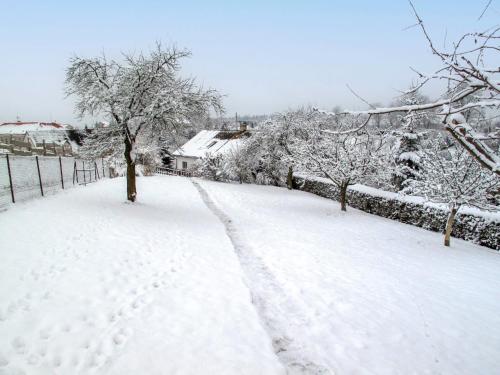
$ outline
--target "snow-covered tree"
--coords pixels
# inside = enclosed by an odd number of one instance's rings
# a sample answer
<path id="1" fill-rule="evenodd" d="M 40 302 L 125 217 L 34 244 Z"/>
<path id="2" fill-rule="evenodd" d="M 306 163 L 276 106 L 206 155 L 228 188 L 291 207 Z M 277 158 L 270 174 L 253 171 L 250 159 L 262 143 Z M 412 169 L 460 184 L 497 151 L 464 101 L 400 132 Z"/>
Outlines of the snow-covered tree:
<path id="1" fill-rule="evenodd" d="M 426 29 L 423 22 L 410 1 L 417 23 L 428 43 L 430 49 L 442 65 L 432 74 L 417 73 L 420 81 L 408 93 L 419 89 L 431 81 L 447 82 L 446 88 L 442 94 L 440 99 L 421 104 L 398 105 L 387 108 L 374 108 L 364 111 L 352 111 L 348 113 L 364 114 L 370 118 L 393 113 L 418 113 L 431 110 L 438 110 L 442 117 L 442 127 L 486 169 L 500 176 L 500 155 L 489 147 L 478 134 L 473 124 L 468 123 L 469 113 L 479 108 L 485 108 L 496 109 L 500 108 L 500 71 L 498 67 L 500 28 L 495 26 L 483 32 L 476 32 L 466 33 L 455 42 L 450 49 L 438 49 Z"/>
<path id="2" fill-rule="evenodd" d="M 123 157 L 124 147 L 122 140 L 122 130 L 116 124 L 112 123 L 105 126 L 94 128 L 84 140 L 82 145 L 79 150 L 79 156 L 84 159 L 90 160 L 94 160 L 98 158 L 103 158 L 108 166 L 113 169 L 113 175 L 117 175 L 122 176 L 126 174 L 126 162 Z M 152 136 L 149 137 L 142 135 L 136 139 L 135 148 L 135 153 L 136 157 L 135 162 L 138 174 L 147 175 L 151 175 L 157 166 L 162 164 L 161 151 L 164 145 L 163 141 Z"/>
<path id="3" fill-rule="evenodd" d="M 378 129 L 373 129 L 366 127 L 359 131 L 351 131 L 356 127 L 355 119 L 349 116 L 343 119 L 341 128 L 336 127 L 332 129 L 328 122 L 328 118 L 317 112 L 309 115 L 309 121 L 305 122 L 300 137 L 302 142 L 296 142 L 293 151 L 300 162 L 302 168 L 315 175 L 327 178 L 339 188 L 340 195 L 341 209 L 346 212 L 347 198 L 347 188 L 351 185 L 369 181 L 386 172 L 383 163 L 384 156 L 382 152 L 385 139 Z"/>
<path id="4" fill-rule="evenodd" d="M 294 130 L 302 125 L 302 121 L 300 115 L 304 111 L 290 111 L 285 113 L 273 115 L 270 119 L 267 119 L 259 126 L 260 130 L 252 132 L 252 136 L 245 140 L 240 148 L 237 156 L 241 159 L 238 164 L 244 168 L 244 173 L 247 177 L 247 180 L 252 180 L 258 183 L 279 186 L 286 185 L 290 189 L 292 188 L 293 166 L 294 161 L 293 156 L 290 150 L 295 139 Z M 230 156 L 229 163 L 233 164 Z"/>
<path id="5" fill-rule="evenodd" d="M 135 202 L 137 193 L 135 180 L 136 172 L 136 143 L 142 136 L 144 143 L 148 140 L 155 142 L 161 138 L 174 139 L 181 134 L 183 129 L 197 119 L 204 116 L 212 109 L 218 111 L 222 109 L 220 95 L 214 90 L 205 90 L 196 85 L 195 80 L 179 78 L 180 60 L 190 55 L 189 51 L 173 48 L 164 48 L 159 44 L 148 54 L 125 54 L 123 61 L 110 60 L 105 56 L 93 58 L 72 57 L 66 73 L 66 94 L 76 96 L 76 108 L 79 115 L 104 116 L 114 122 L 114 126 L 106 131 L 96 132 L 93 144 L 104 143 L 103 148 L 114 153 L 122 153 L 127 167 L 127 199 Z"/>
<path id="6" fill-rule="evenodd" d="M 421 166 L 420 165 L 420 149 L 419 134 L 411 128 L 404 128 L 397 132 L 395 163 L 395 170 L 393 178 L 393 183 L 397 191 L 405 190 L 408 191 L 412 188 L 413 181 L 419 178 Z"/>
<path id="7" fill-rule="evenodd" d="M 252 173 L 254 169 L 255 159 L 251 151 L 250 145 L 245 142 L 245 143 L 229 151 L 223 158 L 223 167 L 225 175 L 227 175 L 229 179 L 238 181 L 240 183 L 252 181 Z"/>
<path id="8" fill-rule="evenodd" d="M 262 173 L 265 177 L 267 182 L 276 185 L 283 185 L 285 182 L 288 189 L 292 189 L 293 181 L 293 172 L 301 163 L 301 153 L 299 152 L 304 141 L 304 129 L 311 125 L 317 117 L 317 112 L 310 108 L 306 109 L 302 109 L 275 114 L 267 121 L 263 127 L 263 131 L 258 134 L 254 141 L 261 145 L 262 151 L 260 155 Z"/>
<path id="9" fill-rule="evenodd" d="M 390 118 L 394 118 L 396 123 L 390 124 L 396 128 L 394 135 L 396 136 L 395 147 L 395 168 L 392 182 L 397 191 L 406 190 L 411 189 L 412 181 L 418 177 L 420 168 L 419 162 L 420 158 L 419 152 L 420 148 L 420 141 L 422 137 L 422 128 L 427 127 L 433 117 L 430 112 L 424 111 L 417 112 L 411 111 L 404 113 L 397 112 L 388 114 Z M 394 104 L 396 106 L 417 105 L 424 104 L 429 101 L 425 96 L 421 95 L 419 91 L 412 86 L 409 91 L 398 98 Z"/>
<path id="10" fill-rule="evenodd" d="M 463 148 L 451 146 L 449 141 L 442 137 L 435 137 L 423 151 L 421 161 L 422 169 L 421 178 L 414 181 L 412 194 L 422 196 L 433 202 L 446 203 L 449 207 L 449 213 L 446 225 L 444 245 L 450 246 L 450 238 L 456 214 L 464 205 L 482 208 L 490 208 L 491 194 L 497 191 L 500 180 L 493 172 L 481 167 L 480 163 Z"/>

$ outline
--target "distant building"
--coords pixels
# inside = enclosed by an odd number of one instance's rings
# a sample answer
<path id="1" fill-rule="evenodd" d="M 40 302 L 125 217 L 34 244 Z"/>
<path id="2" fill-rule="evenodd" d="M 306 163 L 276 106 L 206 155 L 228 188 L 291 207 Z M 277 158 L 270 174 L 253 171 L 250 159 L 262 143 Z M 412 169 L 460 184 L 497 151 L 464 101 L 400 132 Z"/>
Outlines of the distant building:
<path id="1" fill-rule="evenodd" d="M 173 166 L 176 169 L 186 170 L 191 169 L 196 161 L 208 155 L 214 156 L 219 154 L 223 154 L 236 148 L 241 142 L 243 138 L 250 136 L 246 124 L 240 124 L 239 130 L 202 130 L 180 148 L 173 152 L 174 159 Z"/>
<path id="2" fill-rule="evenodd" d="M 238 124 L 240 128 L 244 128 L 248 130 L 249 129 L 253 129 L 257 127 L 257 123 L 255 121 L 245 120 L 237 120 L 237 124 Z"/>
<path id="3" fill-rule="evenodd" d="M 68 136 L 68 131 L 73 130 L 73 127 L 53 122 L 25 122 L 18 121 L 14 122 L 8 122 L 0 124 L 0 152 L 22 155 L 36 155 L 57 156 L 55 155 L 68 156 L 73 155 L 74 151 L 74 146 Z"/>

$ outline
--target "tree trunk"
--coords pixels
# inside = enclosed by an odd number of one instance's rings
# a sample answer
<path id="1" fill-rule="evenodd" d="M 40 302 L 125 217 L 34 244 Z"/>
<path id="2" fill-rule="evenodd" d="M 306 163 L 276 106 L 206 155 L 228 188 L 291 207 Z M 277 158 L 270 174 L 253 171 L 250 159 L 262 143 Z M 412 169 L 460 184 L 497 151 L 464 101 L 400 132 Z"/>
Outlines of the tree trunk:
<path id="1" fill-rule="evenodd" d="M 444 243 L 444 245 L 449 247 L 450 245 L 450 239 L 452 231 L 453 225 L 458 208 L 453 204 L 451 205 L 450 206 L 450 212 L 448 216 L 446 227 Z"/>
<path id="2" fill-rule="evenodd" d="M 293 170 L 292 166 L 289 166 L 287 177 L 287 188 L 290 190 L 294 189 L 293 188 Z"/>
<path id="3" fill-rule="evenodd" d="M 342 211 L 346 211 L 347 199 L 347 191 L 348 183 L 344 182 L 342 182 L 340 188 L 340 197 L 341 209 Z"/>
<path id="4" fill-rule="evenodd" d="M 135 202 L 137 194 L 136 189 L 136 185 L 135 162 L 135 157 L 132 153 L 134 146 L 134 139 L 126 137 L 125 142 L 125 150 L 124 154 L 127 165 L 127 199 L 132 202 Z"/>

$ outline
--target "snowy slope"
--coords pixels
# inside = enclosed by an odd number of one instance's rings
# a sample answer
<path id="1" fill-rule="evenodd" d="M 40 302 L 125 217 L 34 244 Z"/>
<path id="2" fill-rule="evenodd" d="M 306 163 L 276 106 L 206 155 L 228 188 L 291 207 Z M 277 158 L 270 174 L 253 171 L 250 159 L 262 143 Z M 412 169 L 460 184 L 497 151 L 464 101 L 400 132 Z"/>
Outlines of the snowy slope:
<path id="1" fill-rule="evenodd" d="M 297 361 L 308 369 L 326 368 L 339 374 L 497 374 L 500 368 L 500 253 L 454 238 L 451 249 L 442 246 L 442 235 L 371 215 L 352 209 L 346 213 L 341 212 L 338 203 L 306 193 L 277 188 L 198 181 L 206 196 L 229 228 L 228 233 L 234 238 L 242 267 L 247 270 L 246 278 L 261 317 L 273 339 L 280 341 L 278 356 L 288 368 Z"/>
<path id="2" fill-rule="evenodd" d="M 454 239 L 451 248 L 443 248 L 441 235 L 354 210 L 342 214 L 337 203 L 311 194 L 270 187 L 217 183 L 166 176 L 138 179 L 139 203 L 124 204 L 125 186 L 123 179 L 109 180 L 19 205 L 0 215 L 0 374 L 285 374 L 459 374 L 494 374 L 500 367 L 500 253 Z"/>
<path id="3" fill-rule="evenodd" d="M 242 280 L 241 270 L 223 227 L 203 204 L 196 190 L 187 179 L 154 177 L 138 179 L 141 203 L 130 205 L 123 202 L 125 184 L 123 179 L 109 180 L 18 206 L 0 214 L 0 362 L 0 374 L 229 374 L 280 374 L 283 369 L 273 352 L 270 339 L 264 330 L 252 305 L 249 292 Z"/>

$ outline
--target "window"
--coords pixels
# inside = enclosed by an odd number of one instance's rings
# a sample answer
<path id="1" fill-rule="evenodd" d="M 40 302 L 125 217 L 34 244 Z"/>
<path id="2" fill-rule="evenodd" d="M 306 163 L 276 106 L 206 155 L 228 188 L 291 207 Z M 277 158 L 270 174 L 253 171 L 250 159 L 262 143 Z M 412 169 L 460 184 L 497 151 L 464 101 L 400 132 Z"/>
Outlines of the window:
<path id="1" fill-rule="evenodd" d="M 182 164 L 182 169 L 187 169 L 188 167 L 188 163 L 185 161 L 183 161 Z"/>

